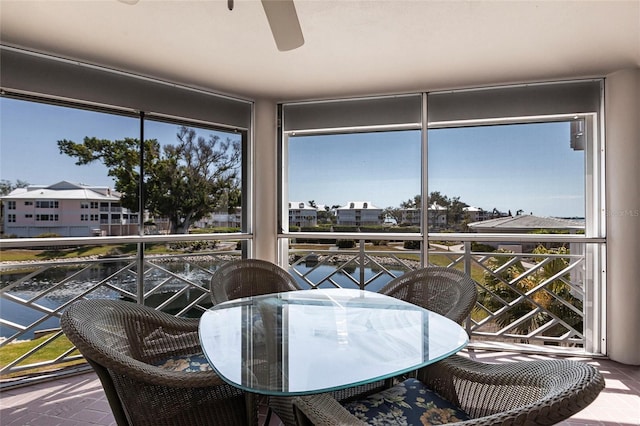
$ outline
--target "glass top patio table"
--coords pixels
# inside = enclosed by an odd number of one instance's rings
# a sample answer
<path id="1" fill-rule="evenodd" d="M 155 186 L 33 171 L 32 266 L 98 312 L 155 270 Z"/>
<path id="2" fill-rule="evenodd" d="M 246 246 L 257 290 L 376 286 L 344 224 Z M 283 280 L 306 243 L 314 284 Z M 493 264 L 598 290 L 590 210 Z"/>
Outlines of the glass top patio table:
<path id="1" fill-rule="evenodd" d="M 319 393 L 377 381 L 417 369 L 456 353 L 468 343 L 467 333 L 460 325 L 440 315 L 404 301 L 374 292 L 348 289 L 312 289 L 257 296 L 229 301 L 215 306 L 204 313 L 200 321 L 199 334 L 204 353 L 213 368 L 225 381 L 247 391 L 260 394 L 286 396 Z"/>

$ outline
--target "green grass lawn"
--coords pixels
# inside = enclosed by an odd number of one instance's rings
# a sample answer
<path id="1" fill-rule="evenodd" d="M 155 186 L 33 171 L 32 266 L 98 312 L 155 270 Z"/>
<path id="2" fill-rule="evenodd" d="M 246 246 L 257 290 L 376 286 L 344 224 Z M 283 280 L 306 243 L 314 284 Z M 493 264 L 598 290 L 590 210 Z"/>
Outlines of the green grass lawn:
<path id="1" fill-rule="evenodd" d="M 118 246 L 87 246 L 68 249 L 30 250 L 20 249 L 9 249 L 0 251 L 0 261 L 37 261 L 44 260 L 63 259 L 84 257 L 105 255 L 115 248 L 128 252 L 126 245 L 120 245 Z M 135 244 L 131 253 L 135 254 Z"/>
<path id="2" fill-rule="evenodd" d="M 19 363 L 18 366 L 30 365 L 54 360 L 74 346 L 70 342 L 63 334 Z M 51 337 L 51 334 L 31 340 L 25 341 L 20 341 L 8 344 L 0 348 L 0 367 L 4 368 L 7 365 L 30 351 Z M 22 376 L 53 370 L 68 366 L 84 363 L 84 360 L 75 360 L 58 364 L 46 366 L 40 366 L 13 373 L 3 374 L 3 378 Z M 75 351 L 70 355 L 76 355 L 79 353 Z"/>
<path id="3" fill-rule="evenodd" d="M 62 259 L 68 259 L 107 255 L 112 254 L 135 256 L 137 251 L 137 244 L 121 244 L 118 245 L 84 246 L 71 248 L 49 249 L 33 249 L 29 250 L 23 249 L 8 249 L 0 251 L 0 261 L 10 262 L 15 261 L 40 261 Z M 165 244 L 161 243 L 159 244 L 145 244 L 145 254 L 171 254 L 176 252 L 167 248 Z"/>

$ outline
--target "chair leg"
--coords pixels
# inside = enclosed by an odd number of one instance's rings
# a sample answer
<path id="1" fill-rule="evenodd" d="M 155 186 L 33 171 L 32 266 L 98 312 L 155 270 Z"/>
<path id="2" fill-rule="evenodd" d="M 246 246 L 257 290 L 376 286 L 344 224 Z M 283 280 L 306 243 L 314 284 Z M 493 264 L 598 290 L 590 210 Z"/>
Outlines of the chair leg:
<path id="1" fill-rule="evenodd" d="M 264 423 L 262 424 L 265 426 L 269 426 L 270 424 L 272 412 L 272 409 L 269 407 L 267 407 L 267 411 Z"/>
<path id="2" fill-rule="evenodd" d="M 247 415 L 246 413 L 247 420 L 249 425 L 255 426 L 259 426 L 258 417 L 258 396 L 255 394 L 249 392 L 245 392 L 245 403 L 246 409 Z"/>

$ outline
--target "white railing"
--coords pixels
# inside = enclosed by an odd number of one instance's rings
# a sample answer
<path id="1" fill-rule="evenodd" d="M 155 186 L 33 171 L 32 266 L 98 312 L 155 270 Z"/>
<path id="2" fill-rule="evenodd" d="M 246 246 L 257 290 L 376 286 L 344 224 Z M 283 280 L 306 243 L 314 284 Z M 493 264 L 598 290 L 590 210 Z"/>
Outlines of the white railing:
<path id="1" fill-rule="evenodd" d="M 548 234 L 509 235 L 503 234 L 429 234 L 430 246 L 428 250 L 406 250 L 396 244 L 388 245 L 393 249 L 381 251 L 373 242 L 394 240 L 405 235 L 351 233 L 339 235 L 339 239 L 352 239 L 358 242 L 356 249 L 345 251 L 315 249 L 307 244 L 304 249 L 289 250 L 292 272 L 311 287 L 357 287 L 376 291 L 393 278 L 415 267 L 435 265 L 460 269 L 474 278 L 478 284 L 478 301 L 466 326 L 474 344 L 484 347 L 515 347 L 532 351 L 552 351 L 558 353 L 602 353 L 598 345 L 601 320 L 601 307 L 593 301 L 603 301 L 598 254 L 603 252 L 604 240 L 599 238 L 587 238 L 582 235 Z M 290 239 L 292 245 L 297 240 L 311 240 L 336 239 L 336 234 L 292 233 L 280 237 Z M 506 246 L 509 250 L 488 250 L 491 246 Z M 411 240 L 418 239 L 415 234 L 410 236 Z"/>
<path id="2" fill-rule="evenodd" d="M 138 263 L 136 256 L 82 260 L 4 263 L 0 266 L 2 315 L 0 319 L 4 337 L 0 343 L 0 351 L 3 361 L 0 366 L 0 374 L 4 382 L 11 377 L 20 377 L 21 372 L 35 372 L 49 369 L 57 365 L 66 365 L 80 358 L 65 339 L 59 328 L 59 319 L 66 307 L 78 300 L 86 298 L 103 298 L 127 300 L 148 305 L 179 316 L 198 317 L 211 306 L 209 283 L 214 270 L 221 264 L 240 255 L 239 251 L 221 251 L 201 254 L 147 257 L 144 263 L 144 284 L 142 289 L 138 288 Z M 7 359 L 8 353 L 14 353 L 20 345 L 26 348 L 11 359 Z"/>
<path id="3" fill-rule="evenodd" d="M 290 270 L 303 288 L 334 287 L 361 288 L 376 291 L 392 279 L 410 270 L 427 265 L 445 266 L 464 270 L 477 281 L 479 296 L 477 305 L 467 323 L 472 342 L 480 345 L 489 343 L 522 344 L 569 353 L 588 352 L 590 335 L 586 332 L 598 311 L 590 311 L 585 302 L 598 292 L 585 247 L 604 244 L 600 240 L 564 235 L 481 237 L 483 242 L 505 242 L 511 245 L 545 243 L 553 249 L 541 253 L 474 250 L 472 242 L 480 238 L 477 234 L 432 234 L 429 239 L 442 244 L 432 243 L 428 250 L 404 250 L 403 241 L 420 241 L 420 236 L 413 234 L 353 234 L 322 236 L 334 240 L 353 239 L 357 245 L 352 249 L 342 249 L 329 245 L 292 246 L 288 251 Z M 59 330 L 57 320 L 68 305 L 82 298 L 117 298 L 139 302 L 176 315 L 197 317 L 210 306 L 209 281 L 217 265 L 242 255 L 237 249 L 177 255 L 147 256 L 141 264 L 137 256 L 63 261 L 7 262 L 0 264 L 0 301 L 3 305 L 0 321 L 4 337 L 0 343 L 0 373 L 3 384 L 18 382 L 35 373 L 82 360 Z M 21 239 L 20 244 L 67 246 L 90 240 L 95 246 L 96 239 L 62 238 L 58 239 Z M 185 235 L 169 236 L 144 236 L 145 242 L 211 240 L 212 236 Z M 139 242 L 140 236 L 104 237 L 106 243 Z M 34 343 L 14 356 L 7 355 L 26 340 Z M 318 239 L 319 234 L 296 234 L 297 238 Z M 4 240 L 3 246 L 20 246 L 15 240 Z M 225 235 L 220 240 L 242 239 L 235 235 Z"/>

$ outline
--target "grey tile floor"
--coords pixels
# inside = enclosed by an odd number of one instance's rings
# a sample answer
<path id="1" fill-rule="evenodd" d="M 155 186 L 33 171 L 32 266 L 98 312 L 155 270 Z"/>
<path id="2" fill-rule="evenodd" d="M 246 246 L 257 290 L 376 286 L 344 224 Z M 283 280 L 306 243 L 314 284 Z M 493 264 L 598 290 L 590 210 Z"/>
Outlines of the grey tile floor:
<path id="1" fill-rule="evenodd" d="M 57 426 L 116 425 L 99 381 L 92 372 L 0 392 L 0 426 Z M 576 358 L 581 362 L 586 362 L 597 366 L 605 377 L 606 387 L 592 404 L 561 424 L 565 426 L 591 425 L 614 426 L 640 426 L 640 367 L 628 366 L 604 359 L 592 359 Z M 487 362 L 512 362 L 522 360 L 546 358 L 542 356 L 502 352 L 465 350 L 467 356 Z M 273 415 L 268 426 L 280 426 L 280 421 Z M 262 421 L 266 410 L 262 410 Z"/>

